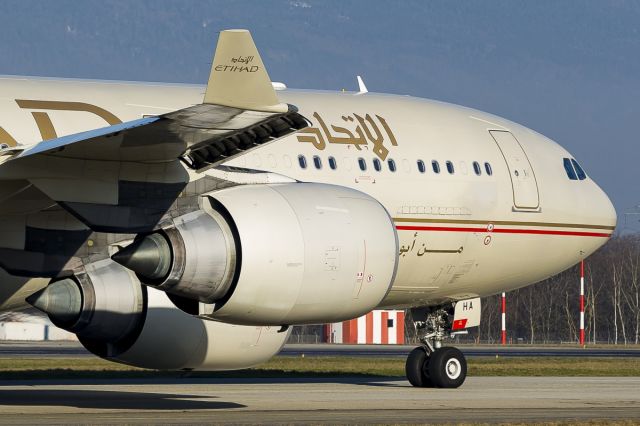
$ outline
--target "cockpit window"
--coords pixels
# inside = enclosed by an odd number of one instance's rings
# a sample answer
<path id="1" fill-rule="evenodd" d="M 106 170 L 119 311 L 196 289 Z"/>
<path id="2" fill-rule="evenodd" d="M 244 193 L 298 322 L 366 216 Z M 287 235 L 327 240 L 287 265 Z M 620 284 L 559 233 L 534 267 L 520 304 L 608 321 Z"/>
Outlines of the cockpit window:
<path id="1" fill-rule="evenodd" d="M 583 180 L 587 177 L 585 172 L 584 171 L 575 159 L 571 159 L 571 161 L 575 169 L 577 176 L 579 180 Z"/>
<path id="2" fill-rule="evenodd" d="M 563 158 L 563 164 L 566 172 L 570 180 L 577 180 L 578 178 L 575 171 L 569 158 Z"/>

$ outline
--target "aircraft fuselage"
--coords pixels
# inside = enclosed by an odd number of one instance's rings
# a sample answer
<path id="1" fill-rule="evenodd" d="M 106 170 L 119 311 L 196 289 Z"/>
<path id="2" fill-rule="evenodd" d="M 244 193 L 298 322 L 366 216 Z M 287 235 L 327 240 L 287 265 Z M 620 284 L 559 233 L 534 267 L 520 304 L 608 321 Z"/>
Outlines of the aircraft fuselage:
<path id="1" fill-rule="evenodd" d="M 606 242 L 615 229 L 616 215 L 610 200 L 591 178 L 574 176 L 564 167 L 573 157 L 557 143 L 516 123 L 479 111 L 450 104 L 411 97 L 365 93 L 285 90 L 277 92 L 280 100 L 297 106 L 313 126 L 229 160 L 225 165 L 274 173 L 301 181 L 326 183 L 353 188 L 373 196 L 385 207 L 395 224 L 399 241 L 399 265 L 393 286 L 381 306 L 419 306 L 494 294 L 538 282 L 573 265 Z M 0 79 L 0 144 L 35 144 L 39 141 L 176 110 L 202 102 L 203 86 L 6 77 Z M 192 181 L 212 173 L 211 169 L 192 175 Z"/>

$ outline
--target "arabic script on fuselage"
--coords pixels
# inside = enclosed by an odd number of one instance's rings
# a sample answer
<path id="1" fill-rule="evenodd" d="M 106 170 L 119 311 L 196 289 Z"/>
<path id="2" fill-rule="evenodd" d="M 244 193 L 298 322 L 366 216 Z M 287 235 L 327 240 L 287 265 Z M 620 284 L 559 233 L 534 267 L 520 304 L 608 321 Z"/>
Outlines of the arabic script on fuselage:
<path id="1" fill-rule="evenodd" d="M 327 125 L 322 117 L 315 111 L 313 115 L 319 127 L 311 127 L 303 129 L 297 133 L 298 142 L 311 143 L 319 150 L 325 150 L 327 143 L 355 146 L 356 149 L 361 150 L 363 146 L 367 146 L 370 142 L 373 146 L 373 151 L 380 159 L 385 160 L 389 153 L 389 149 L 384 144 L 386 140 L 393 146 L 397 146 L 397 141 L 386 120 L 379 115 L 375 115 L 375 120 L 370 114 L 366 114 L 364 117 L 355 113 L 351 115 L 344 115 L 340 118 L 348 124 L 355 124 L 355 129 L 350 130 L 346 127 L 342 127 L 334 125 Z M 378 122 L 384 131 L 386 137 L 380 129 Z"/>

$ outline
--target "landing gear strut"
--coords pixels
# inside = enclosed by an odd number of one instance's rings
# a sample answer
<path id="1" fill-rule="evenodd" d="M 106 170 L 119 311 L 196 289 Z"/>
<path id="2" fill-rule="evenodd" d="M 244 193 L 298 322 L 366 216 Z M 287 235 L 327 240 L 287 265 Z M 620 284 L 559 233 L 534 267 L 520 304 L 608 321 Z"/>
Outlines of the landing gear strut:
<path id="1" fill-rule="evenodd" d="M 467 366 L 465 358 L 461 351 L 454 347 L 442 347 L 442 340 L 450 335 L 452 328 L 453 309 L 448 307 L 436 307 L 434 308 L 422 308 L 412 309 L 415 327 L 422 345 L 412 350 L 407 358 L 405 369 L 407 378 L 413 386 L 422 387 L 458 388 L 466 380 Z"/>

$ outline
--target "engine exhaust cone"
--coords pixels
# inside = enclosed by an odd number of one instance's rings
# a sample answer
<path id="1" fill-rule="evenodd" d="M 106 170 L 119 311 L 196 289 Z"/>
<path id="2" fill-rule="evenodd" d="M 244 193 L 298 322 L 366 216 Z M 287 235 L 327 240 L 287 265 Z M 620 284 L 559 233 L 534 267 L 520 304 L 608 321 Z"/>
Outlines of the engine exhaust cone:
<path id="1" fill-rule="evenodd" d="M 82 294 L 80 289 L 74 280 L 68 278 L 63 280 L 51 283 L 46 287 L 27 297 L 26 301 L 34 307 L 47 314 L 54 323 L 63 324 L 74 324 L 78 319 L 82 310 Z"/>
<path id="2" fill-rule="evenodd" d="M 151 280 L 157 280 L 165 278 L 168 274 L 170 270 L 172 257 L 169 242 L 161 235 L 156 233 L 148 235 L 135 241 L 128 246 L 123 248 L 112 256 L 112 260 L 133 271 L 141 277 Z"/>

